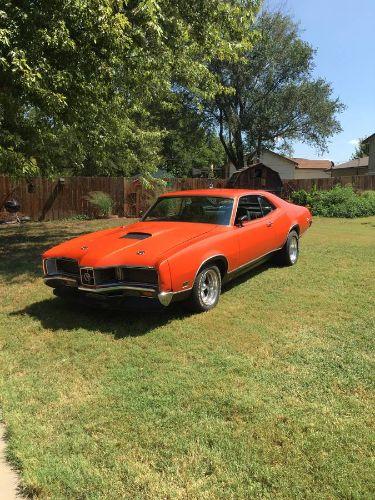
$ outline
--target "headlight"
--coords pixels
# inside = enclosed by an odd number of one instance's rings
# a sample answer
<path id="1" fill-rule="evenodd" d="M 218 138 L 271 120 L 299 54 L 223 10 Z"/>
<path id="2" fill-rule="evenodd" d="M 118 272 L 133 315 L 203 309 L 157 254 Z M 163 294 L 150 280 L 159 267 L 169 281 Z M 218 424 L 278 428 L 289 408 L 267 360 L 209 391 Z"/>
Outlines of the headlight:
<path id="1" fill-rule="evenodd" d="M 45 259 L 44 262 L 44 268 L 45 274 L 50 275 L 52 275 L 57 274 L 56 259 Z"/>

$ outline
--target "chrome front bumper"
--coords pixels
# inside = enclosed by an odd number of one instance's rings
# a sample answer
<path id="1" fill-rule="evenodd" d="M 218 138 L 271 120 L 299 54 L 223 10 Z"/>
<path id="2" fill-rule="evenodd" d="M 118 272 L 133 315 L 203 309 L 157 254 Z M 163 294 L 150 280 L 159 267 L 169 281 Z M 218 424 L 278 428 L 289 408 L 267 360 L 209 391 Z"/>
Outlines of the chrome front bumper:
<path id="1" fill-rule="evenodd" d="M 105 294 L 109 292 L 120 291 L 130 291 L 139 292 L 139 294 L 150 292 L 151 293 L 150 298 L 158 298 L 159 302 L 164 306 L 169 306 L 174 296 L 174 292 L 159 292 L 156 288 L 137 285 L 128 285 L 124 284 L 114 285 L 105 285 L 93 287 L 79 286 L 77 279 L 76 279 L 61 275 L 57 275 L 55 276 L 48 276 L 44 277 L 45 284 L 54 288 L 57 282 L 65 286 L 76 289 L 83 292 L 87 292 L 97 294 Z"/>

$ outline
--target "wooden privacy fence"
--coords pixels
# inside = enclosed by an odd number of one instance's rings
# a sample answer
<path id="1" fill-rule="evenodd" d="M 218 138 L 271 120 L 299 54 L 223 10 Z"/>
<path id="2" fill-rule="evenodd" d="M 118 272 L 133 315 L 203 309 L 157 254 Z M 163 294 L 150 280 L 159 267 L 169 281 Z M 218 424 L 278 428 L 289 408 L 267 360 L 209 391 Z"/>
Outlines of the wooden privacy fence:
<path id="1" fill-rule="evenodd" d="M 331 190 L 335 185 L 348 186 L 353 186 L 354 189 L 360 191 L 375 190 L 375 175 L 350 176 L 333 177 L 329 178 L 309 179 L 283 180 L 283 197 L 289 197 L 291 192 L 304 189 L 304 190 L 309 191 L 315 187 L 319 190 Z"/>
<path id="2" fill-rule="evenodd" d="M 193 189 L 201 189 L 211 187 L 222 188 L 226 186 L 227 179 L 204 179 L 200 178 L 174 179 L 167 179 L 165 188 L 156 183 L 152 189 L 148 189 L 137 179 L 129 179 L 117 177 L 74 177 L 54 180 L 38 178 L 33 179 L 29 182 L 25 180 L 14 181 L 5 176 L 0 176 L 0 212 L 5 201 L 13 197 L 21 203 L 21 212 L 35 220 L 52 220 L 72 217 L 79 215 L 93 215 L 93 211 L 86 199 L 87 195 L 92 191 L 102 191 L 108 193 L 115 202 L 114 213 L 125 217 L 138 217 L 142 211 L 146 210 L 157 196 L 163 192 L 169 191 Z M 359 190 L 375 190 L 375 174 L 366 176 L 353 176 L 319 179 L 307 179 L 283 181 L 283 196 L 288 197 L 293 191 L 301 189 L 310 190 L 315 186 L 319 189 L 328 190 L 337 184 L 350 185 Z M 259 186 L 253 186 L 249 185 L 248 188 L 259 188 Z"/>
<path id="3" fill-rule="evenodd" d="M 114 213 L 125 217 L 138 217 L 141 211 L 146 210 L 157 196 L 165 191 L 209 188 L 210 186 L 217 187 L 225 187 L 226 179 L 174 179 L 166 180 L 166 186 L 162 188 L 156 183 L 152 189 L 146 189 L 140 180 L 115 177 L 74 177 L 54 180 L 42 178 L 35 178 L 29 182 L 25 180 L 14 181 L 5 176 L 0 176 L 0 213 L 6 199 L 15 198 L 20 203 L 22 214 L 30 216 L 32 220 L 42 221 L 68 218 L 79 215 L 93 215 L 93 210 L 86 198 L 91 191 L 102 191 L 108 193 L 114 201 Z"/>

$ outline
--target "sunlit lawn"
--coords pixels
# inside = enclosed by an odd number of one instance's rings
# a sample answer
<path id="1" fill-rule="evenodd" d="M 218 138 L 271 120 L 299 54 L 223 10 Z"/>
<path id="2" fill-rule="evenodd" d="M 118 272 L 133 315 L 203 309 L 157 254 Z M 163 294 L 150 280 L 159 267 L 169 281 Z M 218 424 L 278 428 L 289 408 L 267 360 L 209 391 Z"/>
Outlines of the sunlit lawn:
<path id="1" fill-rule="evenodd" d="M 373 357 L 375 294 L 375 217 L 355 220 L 317 219 L 303 241 L 299 263 L 293 268 L 264 267 L 238 280 L 225 291 L 217 308 L 209 313 L 189 316 L 180 307 L 145 313 L 103 311 L 69 306 L 54 297 L 41 280 L 39 255 L 46 247 L 72 235 L 113 224 L 106 222 L 68 222 L 36 224 L 0 229 L 0 404 L 9 434 L 9 455 L 20 470 L 25 493 L 40 498 L 174 499 L 179 498 L 344 498 L 375 498 L 372 455 L 374 411 L 374 370 Z"/>

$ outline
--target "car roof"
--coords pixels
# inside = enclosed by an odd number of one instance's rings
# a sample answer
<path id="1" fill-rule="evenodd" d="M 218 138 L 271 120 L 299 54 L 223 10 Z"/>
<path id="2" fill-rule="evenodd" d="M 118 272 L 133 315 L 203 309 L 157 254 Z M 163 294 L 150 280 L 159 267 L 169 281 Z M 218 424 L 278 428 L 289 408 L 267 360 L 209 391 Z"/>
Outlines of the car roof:
<path id="1" fill-rule="evenodd" d="M 202 196 L 219 197 L 234 198 L 248 194 L 249 195 L 266 195 L 271 193 L 260 190 L 234 189 L 229 189 L 208 188 L 210 189 L 186 190 L 182 191 L 168 192 L 161 195 L 161 197 L 176 196 Z"/>

